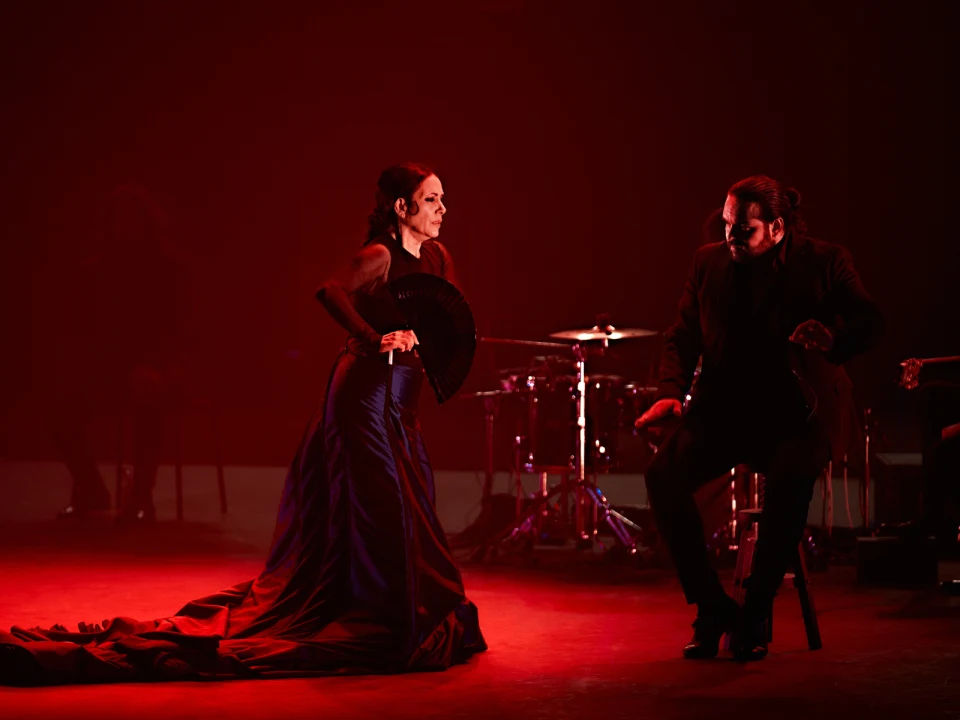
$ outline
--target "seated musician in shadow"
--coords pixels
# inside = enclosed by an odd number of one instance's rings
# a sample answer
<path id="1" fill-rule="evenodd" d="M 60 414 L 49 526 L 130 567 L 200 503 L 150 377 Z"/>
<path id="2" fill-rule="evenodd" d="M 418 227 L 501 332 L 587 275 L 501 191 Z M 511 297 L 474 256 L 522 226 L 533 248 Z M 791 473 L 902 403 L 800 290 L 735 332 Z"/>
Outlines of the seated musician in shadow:
<path id="1" fill-rule="evenodd" d="M 958 541 L 958 511 L 960 507 L 960 384 L 940 381 L 926 384 L 922 389 L 921 419 L 923 463 L 922 514 L 919 524 L 921 531 L 936 537 L 942 547 L 950 547 Z"/>
<path id="2" fill-rule="evenodd" d="M 657 453 L 646 473 L 648 495 L 660 532 L 672 554 L 687 601 L 698 606 L 693 639 L 682 650 L 687 659 L 716 657 L 723 634 L 733 632 L 734 655 L 743 660 L 761 659 L 767 652 L 766 622 L 775 595 L 803 533 L 815 481 L 825 467 L 836 439 L 838 407 L 850 393 L 850 384 L 841 364 L 874 345 L 882 329 L 882 316 L 862 286 L 849 252 L 840 246 L 807 237 L 799 211 L 800 193 L 765 176 L 752 176 L 730 187 L 722 213 L 725 240 L 700 246 L 683 291 L 676 322 L 664 336 L 657 401 L 636 422 L 638 428 L 679 415 L 702 355 L 696 395 Z M 763 520 L 743 609 L 725 592 L 708 559 L 702 522 L 694 500 L 694 491 L 742 462 L 767 475 Z"/>
<path id="3" fill-rule="evenodd" d="M 924 382 L 919 388 L 919 411 L 922 459 L 921 488 L 921 503 L 919 517 L 904 523 L 890 523 L 881 526 L 881 534 L 917 538 L 935 537 L 942 555 L 949 555 L 957 548 L 960 508 L 960 383 L 949 380 L 944 376 Z M 911 383 L 905 384 L 906 388 L 915 388 L 919 365 Z"/>
<path id="4" fill-rule="evenodd" d="M 45 423 L 55 450 L 73 478 L 70 502 L 58 515 L 63 519 L 84 517 L 110 508 L 110 495 L 85 434 L 88 421 L 96 414 L 108 415 L 117 423 L 128 417 L 132 424 L 133 476 L 117 519 L 119 523 L 151 522 L 155 517 L 152 495 L 163 441 L 164 413 L 172 406 L 183 377 L 180 348 L 181 330 L 186 312 L 186 264 L 183 256 L 167 243 L 165 217 L 148 193 L 140 187 L 122 184 L 111 192 L 101 223 L 100 243 L 96 253 L 67 268 L 49 290 L 57 305 L 40 365 L 47 369 L 38 381 Z"/>

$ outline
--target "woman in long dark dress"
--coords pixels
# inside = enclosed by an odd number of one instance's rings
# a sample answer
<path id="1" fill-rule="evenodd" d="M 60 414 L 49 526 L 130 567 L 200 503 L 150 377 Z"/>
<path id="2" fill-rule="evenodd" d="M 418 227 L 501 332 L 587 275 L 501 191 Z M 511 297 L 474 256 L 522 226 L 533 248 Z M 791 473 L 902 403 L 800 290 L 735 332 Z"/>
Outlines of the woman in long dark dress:
<path id="1" fill-rule="evenodd" d="M 273 543 L 263 573 L 256 579 L 188 604 L 172 617 L 151 621 L 116 618 L 100 627 L 81 624 L 79 631 L 12 628 L 10 633 L 0 632 L 0 684 L 36 684 L 210 677 L 277 676 L 443 669 L 485 649 L 475 606 L 468 600 L 435 512 L 433 475 L 419 429 L 417 406 L 424 375 L 412 331 L 402 329 L 385 284 L 409 273 L 430 273 L 452 280 L 452 263 L 446 250 L 437 240 L 445 210 L 441 182 L 428 168 L 408 163 L 390 168 L 381 175 L 367 243 L 346 268 L 319 288 L 316 296 L 349 334 L 347 346 L 335 363 L 321 410 L 312 420 L 289 471 L 282 495 Z M 391 350 L 395 359 L 391 372 L 386 359 Z"/>

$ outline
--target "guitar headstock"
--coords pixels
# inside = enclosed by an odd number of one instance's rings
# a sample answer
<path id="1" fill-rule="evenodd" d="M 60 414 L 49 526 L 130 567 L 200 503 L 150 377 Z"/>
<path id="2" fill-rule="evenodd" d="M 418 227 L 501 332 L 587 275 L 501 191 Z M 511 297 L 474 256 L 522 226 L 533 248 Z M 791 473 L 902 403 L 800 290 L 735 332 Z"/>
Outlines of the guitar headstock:
<path id="1" fill-rule="evenodd" d="M 910 390 L 916 389 L 919 385 L 919 374 L 923 365 L 922 361 L 913 357 L 900 363 L 902 369 L 899 383 L 900 387 Z"/>

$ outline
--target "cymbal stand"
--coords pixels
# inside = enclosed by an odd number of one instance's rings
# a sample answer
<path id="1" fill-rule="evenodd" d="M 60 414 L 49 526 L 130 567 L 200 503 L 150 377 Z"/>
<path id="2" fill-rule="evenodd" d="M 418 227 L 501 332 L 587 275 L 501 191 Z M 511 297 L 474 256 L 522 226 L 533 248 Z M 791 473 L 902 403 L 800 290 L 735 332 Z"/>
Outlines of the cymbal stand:
<path id="1" fill-rule="evenodd" d="M 586 475 L 586 462 L 587 435 L 586 428 L 587 406 L 587 394 L 586 349 L 579 343 L 571 347 L 576 360 L 576 431 L 574 477 L 571 489 L 569 479 L 565 478 L 556 486 L 548 491 L 542 476 L 540 490 L 535 500 L 518 516 L 516 525 L 502 536 L 501 540 L 515 540 L 521 536 L 534 532 L 538 520 L 553 497 L 573 490 L 575 501 L 575 535 L 580 547 L 592 545 L 596 540 L 600 522 L 605 521 L 618 542 L 624 546 L 631 555 L 637 552 L 636 544 L 628 528 L 640 532 L 641 528 L 613 508 L 594 480 Z M 588 513 L 592 522 L 588 525 L 587 521 Z"/>

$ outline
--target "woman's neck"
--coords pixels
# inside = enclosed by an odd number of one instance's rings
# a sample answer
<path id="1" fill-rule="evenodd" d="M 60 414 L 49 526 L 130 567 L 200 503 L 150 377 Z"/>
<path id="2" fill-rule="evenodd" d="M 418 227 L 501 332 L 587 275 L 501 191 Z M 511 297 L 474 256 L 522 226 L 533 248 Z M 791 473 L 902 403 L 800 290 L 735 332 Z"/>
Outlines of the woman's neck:
<path id="1" fill-rule="evenodd" d="M 405 250 L 415 257 L 419 258 L 421 246 L 424 240 L 415 238 L 411 232 L 404 232 L 401 227 L 401 245 Z M 391 233 L 395 239 L 396 237 L 396 233 Z"/>

